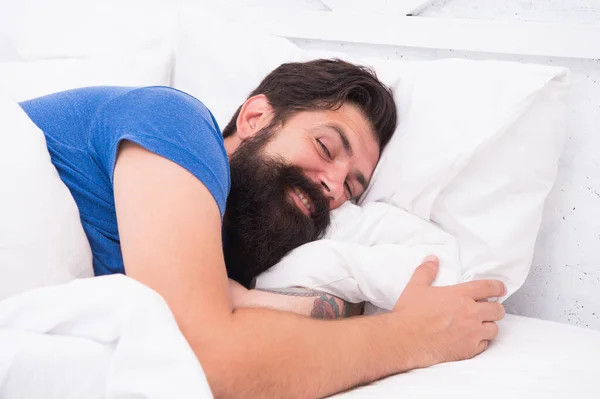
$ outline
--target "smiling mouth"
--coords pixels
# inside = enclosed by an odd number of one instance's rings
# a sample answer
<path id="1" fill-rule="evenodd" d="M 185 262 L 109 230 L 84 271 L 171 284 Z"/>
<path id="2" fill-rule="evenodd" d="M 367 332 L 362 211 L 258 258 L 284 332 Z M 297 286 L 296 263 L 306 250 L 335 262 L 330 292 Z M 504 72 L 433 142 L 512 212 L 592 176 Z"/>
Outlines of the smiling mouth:
<path id="1" fill-rule="evenodd" d="M 314 207 L 307 194 L 295 187 L 289 190 L 290 196 L 298 208 L 307 216 L 312 216 Z"/>

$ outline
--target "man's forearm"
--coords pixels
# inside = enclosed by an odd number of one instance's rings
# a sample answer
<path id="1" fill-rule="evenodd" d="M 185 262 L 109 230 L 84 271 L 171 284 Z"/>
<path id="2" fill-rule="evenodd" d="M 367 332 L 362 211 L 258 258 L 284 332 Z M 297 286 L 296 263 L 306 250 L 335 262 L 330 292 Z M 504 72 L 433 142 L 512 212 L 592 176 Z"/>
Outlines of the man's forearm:
<path id="1" fill-rule="evenodd" d="M 402 348 L 411 348 L 411 336 L 400 337 L 401 327 L 390 325 L 398 320 L 382 315 L 371 317 L 359 317 L 347 320 L 321 321 L 267 309 L 239 309 L 233 313 L 230 325 L 214 333 L 219 335 L 219 340 L 193 341 L 194 334 L 184 331 L 202 364 L 216 398 L 266 397 L 305 398 L 323 397 L 357 385 L 412 368 L 413 364 L 409 351 Z M 390 342 L 402 342 L 401 348 L 394 349 L 390 347 Z"/>
<path id="2" fill-rule="evenodd" d="M 364 304 L 360 303 L 355 304 L 329 294 L 312 290 L 301 288 L 282 288 L 280 289 L 262 289 L 250 290 L 245 294 L 244 301 L 239 307 L 262 307 L 293 312 L 302 315 L 320 319 L 334 319 L 350 317 L 363 314 Z"/>

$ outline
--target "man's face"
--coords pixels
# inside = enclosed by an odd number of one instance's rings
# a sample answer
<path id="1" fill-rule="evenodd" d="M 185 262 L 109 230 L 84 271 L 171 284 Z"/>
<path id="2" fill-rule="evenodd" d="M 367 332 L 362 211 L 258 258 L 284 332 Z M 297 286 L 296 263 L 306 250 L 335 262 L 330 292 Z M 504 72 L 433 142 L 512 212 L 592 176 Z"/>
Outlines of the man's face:
<path id="1" fill-rule="evenodd" d="M 337 208 L 347 201 L 357 199 L 365 190 L 378 160 L 380 152 L 374 133 L 367 120 L 359 109 L 352 104 L 346 104 L 337 110 L 301 112 L 290 118 L 270 143 L 265 148 L 265 155 L 280 156 L 290 164 L 300 168 L 306 177 L 319 186 L 329 203 L 330 210 Z M 299 208 L 304 209 L 298 202 L 298 196 L 292 191 L 290 195 Z"/>
<path id="2" fill-rule="evenodd" d="M 342 205 L 345 201 L 358 198 L 365 190 L 379 157 L 379 147 L 369 123 L 358 108 L 351 104 L 346 104 L 337 110 L 311 111 L 297 113 L 286 121 L 282 127 L 265 126 L 250 137 L 245 138 L 230 158 L 231 186 L 224 223 L 227 238 L 225 254 L 229 276 L 246 285 L 256 276 L 275 264 L 292 249 L 321 237 L 329 224 L 330 211 Z"/>

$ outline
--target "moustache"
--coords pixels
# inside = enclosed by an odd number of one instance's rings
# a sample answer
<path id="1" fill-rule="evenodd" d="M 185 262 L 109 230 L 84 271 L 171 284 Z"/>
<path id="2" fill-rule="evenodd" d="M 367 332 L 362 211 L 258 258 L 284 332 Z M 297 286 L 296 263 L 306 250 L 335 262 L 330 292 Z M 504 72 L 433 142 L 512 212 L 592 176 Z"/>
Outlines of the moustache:
<path id="1" fill-rule="evenodd" d="M 310 205 L 310 217 L 317 226 L 321 226 L 329 223 L 329 200 L 325 195 L 321 186 L 308 178 L 301 169 L 294 166 L 285 165 L 281 167 L 280 176 L 280 187 L 299 191 Z M 282 194 L 287 195 L 287 191 Z"/>

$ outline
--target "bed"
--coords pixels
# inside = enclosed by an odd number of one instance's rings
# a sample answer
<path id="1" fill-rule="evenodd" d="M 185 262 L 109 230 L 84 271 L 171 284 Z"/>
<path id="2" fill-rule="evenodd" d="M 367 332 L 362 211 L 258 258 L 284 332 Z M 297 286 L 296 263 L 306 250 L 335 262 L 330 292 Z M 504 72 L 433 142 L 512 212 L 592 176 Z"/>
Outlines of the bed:
<path id="1" fill-rule="evenodd" d="M 298 48 L 313 55 L 341 52 L 378 59 L 430 59 L 456 57 L 478 60 L 522 58 L 576 69 L 573 89 L 579 93 L 568 114 L 570 133 L 556 184 L 546 206 L 529 279 L 505 304 L 510 314 L 501 322 L 499 339 L 483 354 L 469 361 L 444 364 L 391 377 L 333 396 L 337 398 L 380 397 L 521 398 L 600 398 L 600 386 L 597 382 L 600 353 L 600 298 L 597 293 L 600 276 L 592 260 L 597 240 L 571 239 L 572 232 L 578 228 L 594 236 L 596 224 L 577 212 L 596 212 L 596 159 L 588 152 L 597 141 L 591 133 L 597 109 L 591 94 L 595 86 L 580 76 L 582 71 L 600 79 L 600 73 L 589 65 L 600 57 L 600 28 L 593 26 L 565 26 L 557 24 L 408 17 L 428 2 L 416 0 L 392 7 L 395 14 L 385 13 L 386 1 L 375 1 L 367 11 L 360 1 L 299 1 L 286 7 L 270 1 L 257 2 L 240 0 L 233 3 L 240 7 L 230 20 L 261 26 L 283 53 L 295 54 Z M 74 203 L 68 204 L 56 176 L 44 175 L 43 182 L 54 181 L 53 196 L 43 200 L 32 193 L 42 180 L 31 181 L 31 190 L 12 198 L 11 208 L 1 216 L 21 225 L 29 213 L 18 209 L 45 209 L 61 201 L 63 231 L 52 230 L 55 222 L 39 223 L 43 215 L 29 215 L 28 223 L 56 239 L 50 246 L 64 249 L 50 261 L 31 249 L 43 244 L 33 242 L 25 230 L 0 229 L 0 238 L 20 238 L 20 251 L 29 253 L 18 260 L 33 266 L 0 295 L 11 298 L 0 301 L 0 398 L 118 398 L 127 397 L 162 398 L 212 397 L 200 364 L 196 360 L 161 297 L 122 275 L 90 280 L 91 254 L 83 238 Z M 174 85 L 209 99 L 210 79 L 201 87 L 180 85 L 185 74 L 197 73 L 198 57 L 179 57 L 182 48 L 196 47 L 191 31 L 176 30 L 180 15 L 165 0 L 144 1 L 145 17 L 139 19 L 140 0 L 87 3 L 65 0 L 48 5 L 38 0 L 26 0 L 13 5 L 0 19 L 0 93 L 14 102 L 71 87 L 100 84 L 129 85 Z M 6 155 L 2 170 L 19 170 L 27 158 Z M 37 141 L 9 142 L 37 149 L 31 156 L 48 163 Z M 248 89 L 232 82 L 219 82 L 219 87 L 237 95 Z M 221 48 L 217 46 L 203 57 L 220 57 Z M 269 44 L 263 54 L 245 54 L 249 57 L 268 59 Z M 201 1 L 182 0 L 181 7 L 192 7 Z M 230 111 L 215 103 L 215 113 L 225 115 Z M 41 277 L 33 286 L 27 278 L 32 272 Z M 259 74 L 251 69 L 239 72 L 253 79 Z M 7 148 L 6 136 L 0 135 L 0 144 Z M 13 175 L 14 182 L 32 177 Z M 239 38 L 222 36 L 223 43 Z M 213 19 L 203 23 L 219 28 Z M 1 197 L 14 194 L 6 188 Z M 111 30 L 101 29 L 110 20 Z M 290 45 L 280 45 L 283 37 Z M 579 251 L 580 240 L 586 251 Z M 67 260 L 72 267 L 64 271 Z"/>

